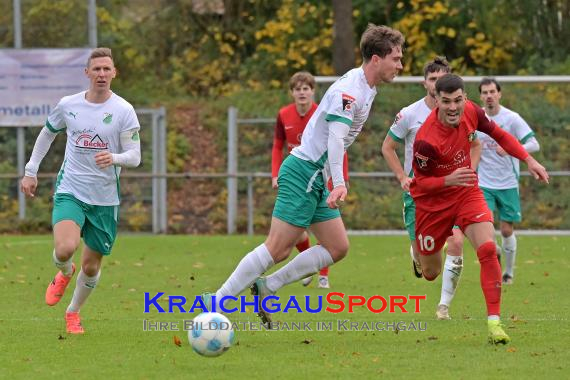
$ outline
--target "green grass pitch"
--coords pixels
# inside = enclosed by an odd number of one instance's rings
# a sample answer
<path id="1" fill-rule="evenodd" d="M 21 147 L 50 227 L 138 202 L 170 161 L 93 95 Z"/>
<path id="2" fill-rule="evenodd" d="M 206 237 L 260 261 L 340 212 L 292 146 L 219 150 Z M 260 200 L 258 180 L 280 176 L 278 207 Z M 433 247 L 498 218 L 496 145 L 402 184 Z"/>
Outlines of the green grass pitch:
<path id="1" fill-rule="evenodd" d="M 51 261 L 52 236 L 0 236 L 0 378 L 13 379 L 71 378 L 76 379 L 157 379 L 352 378 L 438 378 L 443 379 L 568 378 L 570 340 L 568 281 L 570 277 L 570 237 L 547 237 L 519 236 L 515 285 L 503 287 L 502 318 L 513 343 L 505 346 L 491 346 L 487 343 L 485 307 L 479 283 L 479 266 L 472 248 L 466 248 L 464 271 L 451 311 L 452 321 L 435 321 L 434 314 L 440 293 L 441 279 L 432 283 L 412 277 L 407 240 L 403 237 L 351 237 L 351 249 L 348 258 L 330 269 L 331 290 L 356 295 L 427 295 L 419 314 L 374 314 L 359 306 L 354 313 L 279 313 L 274 318 L 284 322 L 333 322 L 348 319 L 355 322 L 425 322 L 426 331 L 275 331 L 237 331 L 237 344 L 219 358 L 205 358 L 193 353 L 185 331 L 143 331 L 143 320 L 170 322 L 180 326 L 191 314 L 159 314 L 153 307 L 148 314 L 143 313 L 144 292 L 192 297 L 206 290 L 213 291 L 225 280 L 242 256 L 261 242 L 264 237 L 224 236 L 137 236 L 121 235 L 111 256 L 105 259 L 99 285 L 82 309 L 83 324 L 87 334 L 81 336 L 66 335 L 63 317 L 75 284 L 74 279 L 59 306 L 47 307 L 44 301 L 45 288 L 56 272 Z M 292 284 L 279 291 L 278 296 L 327 294 L 323 289 Z M 228 316 L 232 322 L 258 321 L 252 311 Z M 181 346 L 174 344 L 175 336 L 181 339 Z"/>

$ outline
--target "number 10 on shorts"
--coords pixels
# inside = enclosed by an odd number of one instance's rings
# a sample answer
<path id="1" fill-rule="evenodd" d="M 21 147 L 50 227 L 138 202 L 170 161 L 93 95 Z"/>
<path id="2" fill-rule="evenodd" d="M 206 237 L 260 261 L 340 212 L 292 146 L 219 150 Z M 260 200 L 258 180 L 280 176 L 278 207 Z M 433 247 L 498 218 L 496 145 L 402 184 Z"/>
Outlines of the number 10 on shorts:
<path id="1" fill-rule="evenodd" d="M 423 251 L 431 251 L 433 250 L 435 246 L 435 242 L 433 238 L 433 237 L 428 235 L 424 237 L 422 234 L 419 234 L 418 238 L 420 246 L 420 250 Z"/>

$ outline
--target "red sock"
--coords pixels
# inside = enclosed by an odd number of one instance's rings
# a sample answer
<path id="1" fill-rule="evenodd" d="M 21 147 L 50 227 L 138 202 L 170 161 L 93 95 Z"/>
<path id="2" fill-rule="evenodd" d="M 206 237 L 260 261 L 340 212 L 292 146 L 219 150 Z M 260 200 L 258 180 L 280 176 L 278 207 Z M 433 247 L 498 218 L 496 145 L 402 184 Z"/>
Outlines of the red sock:
<path id="1" fill-rule="evenodd" d="M 487 311 L 488 315 L 500 315 L 501 283 L 501 269 L 496 257 L 496 244 L 492 241 L 488 241 L 480 246 L 477 250 L 477 254 L 480 264 L 480 278 L 481 286 L 487 307 Z"/>
<path id="2" fill-rule="evenodd" d="M 328 276 L 329 272 L 329 267 L 324 267 L 320 270 L 319 275 L 322 276 Z"/>
<path id="3" fill-rule="evenodd" d="M 296 247 L 299 252 L 302 252 L 309 248 L 310 248 L 310 241 L 308 236 L 306 239 L 296 244 Z"/>

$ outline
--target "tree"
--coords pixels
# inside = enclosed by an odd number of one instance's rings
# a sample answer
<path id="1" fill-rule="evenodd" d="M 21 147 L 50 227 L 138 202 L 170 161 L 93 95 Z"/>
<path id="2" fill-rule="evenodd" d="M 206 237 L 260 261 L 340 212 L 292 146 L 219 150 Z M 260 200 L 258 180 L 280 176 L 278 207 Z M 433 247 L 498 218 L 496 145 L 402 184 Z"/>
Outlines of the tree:
<path id="1" fill-rule="evenodd" d="M 341 75 L 354 67 L 355 63 L 355 48 L 354 33 L 352 19 L 352 0 L 333 0 L 332 3 L 334 24 L 333 29 L 333 67 L 336 75 Z"/>

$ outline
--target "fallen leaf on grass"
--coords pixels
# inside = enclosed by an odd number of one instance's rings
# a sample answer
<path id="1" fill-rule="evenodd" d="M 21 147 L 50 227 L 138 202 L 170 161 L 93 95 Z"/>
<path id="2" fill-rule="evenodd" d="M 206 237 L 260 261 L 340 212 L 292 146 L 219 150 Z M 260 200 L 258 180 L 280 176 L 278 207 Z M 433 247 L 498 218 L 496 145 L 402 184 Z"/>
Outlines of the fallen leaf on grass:
<path id="1" fill-rule="evenodd" d="M 506 352 L 511 352 L 509 353 L 517 352 L 517 349 L 514 347 L 510 347 L 506 349 Z"/>
<path id="2" fill-rule="evenodd" d="M 182 345 L 182 343 L 179 337 L 175 335 L 174 337 L 173 335 L 173 341 L 176 346 L 181 347 Z"/>
<path id="3" fill-rule="evenodd" d="M 306 339 L 301 342 L 301 343 L 305 344 L 309 344 L 313 342 L 313 341 L 309 339 Z"/>
<path id="4" fill-rule="evenodd" d="M 59 335 L 58 338 L 58 340 L 64 340 L 67 338 L 61 335 Z"/>
<path id="5" fill-rule="evenodd" d="M 428 337 L 428 340 L 438 340 L 438 337 L 436 336 L 432 336 Z"/>

